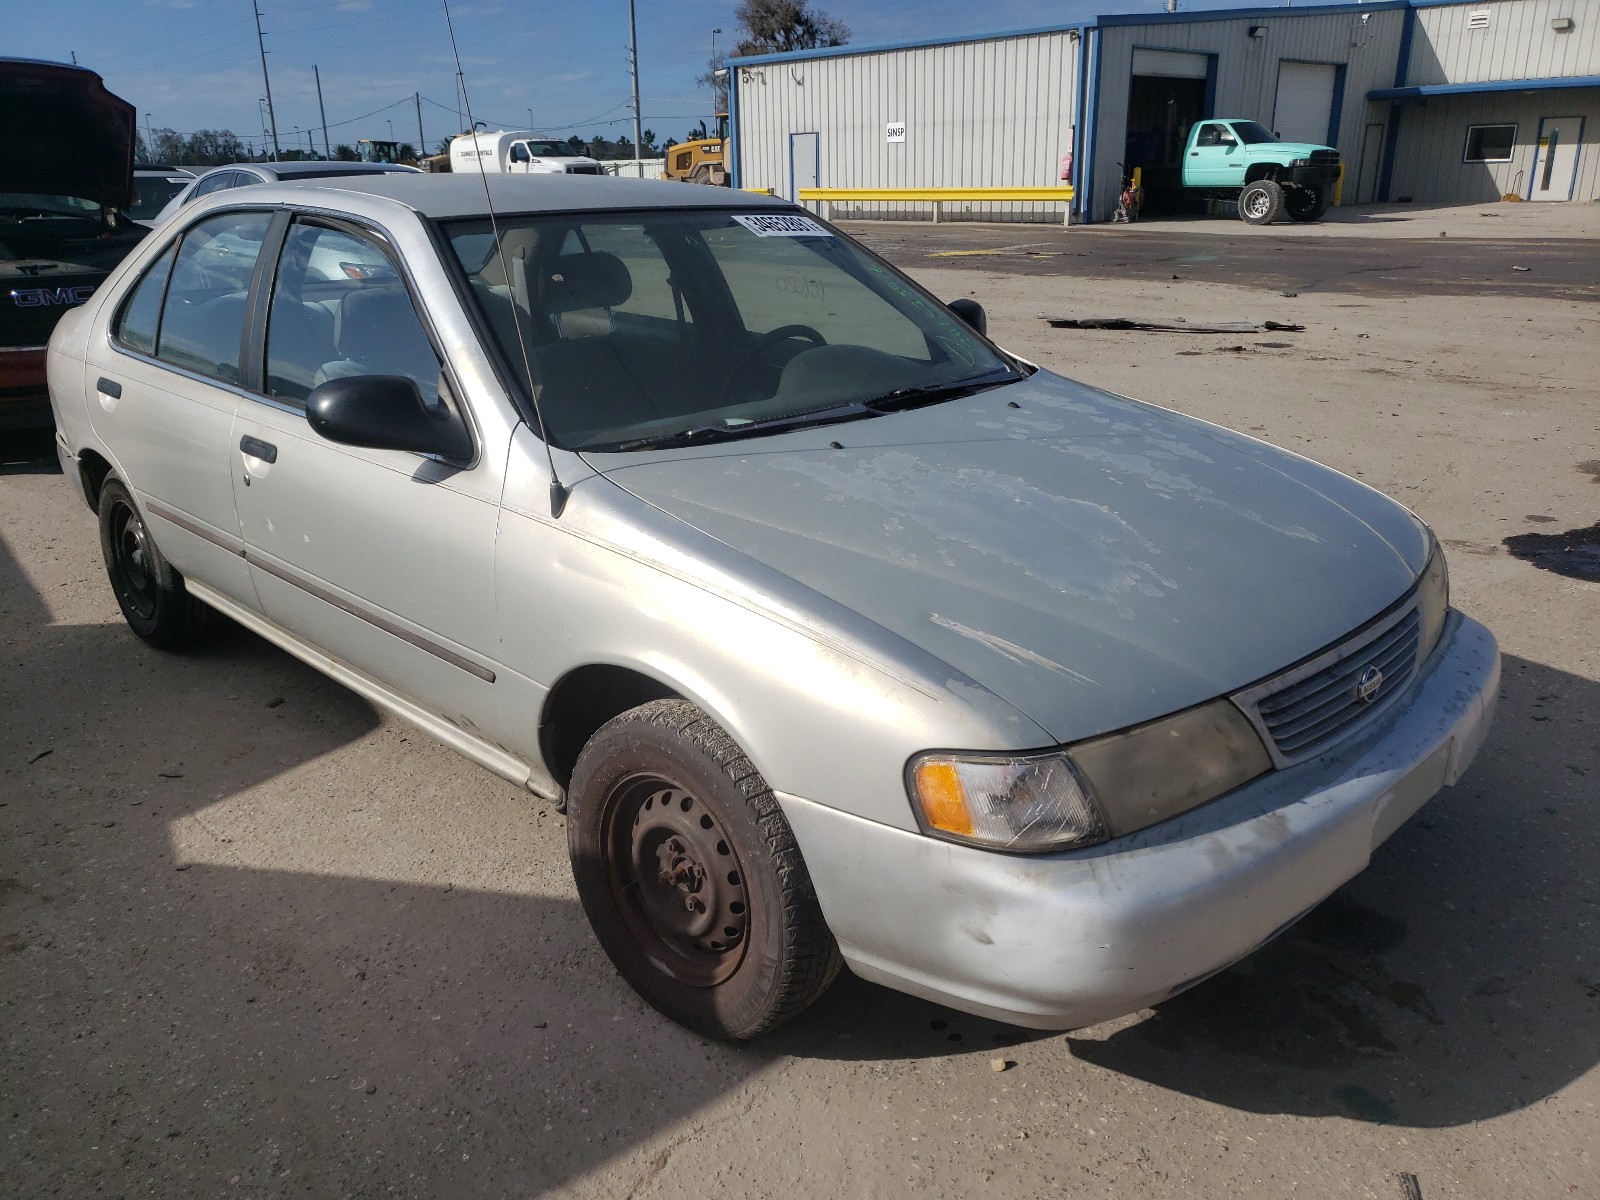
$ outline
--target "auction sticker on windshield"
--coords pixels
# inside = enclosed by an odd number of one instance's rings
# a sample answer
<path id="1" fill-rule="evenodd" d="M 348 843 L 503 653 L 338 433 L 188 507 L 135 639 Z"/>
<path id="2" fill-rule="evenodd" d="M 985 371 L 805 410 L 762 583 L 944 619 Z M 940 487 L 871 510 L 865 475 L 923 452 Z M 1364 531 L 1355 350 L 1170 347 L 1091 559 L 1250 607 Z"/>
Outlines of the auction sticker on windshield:
<path id="1" fill-rule="evenodd" d="M 761 237 L 780 236 L 792 237 L 803 236 L 832 237 L 831 233 L 815 221 L 807 217 L 791 214 L 733 214 L 733 219 Z"/>

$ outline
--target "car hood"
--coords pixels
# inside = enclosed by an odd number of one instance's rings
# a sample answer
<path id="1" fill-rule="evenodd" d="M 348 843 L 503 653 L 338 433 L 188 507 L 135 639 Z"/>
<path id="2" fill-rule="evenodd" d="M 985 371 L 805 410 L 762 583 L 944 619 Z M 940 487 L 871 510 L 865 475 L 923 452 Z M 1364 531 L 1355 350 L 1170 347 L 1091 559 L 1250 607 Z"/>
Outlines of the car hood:
<path id="1" fill-rule="evenodd" d="M 1335 148 L 1320 144 L 1275 142 L 1273 143 L 1260 143 L 1250 146 L 1249 149 L 1256 152 L 1265 152 L 1276 159 L 1284 157 L 1295 158 L 1309 158 L 1315 151 L 1332 151 L 1337 153 Z"/>
<path id="2" fill-rule="evenodd" d="M 132 169 L 136 131 L 135 108 L 106 89 L 99 75 L 81 68 L 46 62 L 0 59 L 0 161 L 5 163 L 4 191 L 34 194 L 71 196 L 118 208 L 129 206 L 132 198 Z"/>
<path id="3" fill-rule="evenodd" d="M 1353 479 L 1274 447 L 1153 406 L 1117 397 L 1041 372 L 1025 381 L 945 404 L 829 427 L 681 451 L 585 456 L 617 484 L 718 540 L 850 607 L 1002 697 L 1063 742 L 1149 720 L 1254 683 L 1337 640 L 1402 597 L 1425 565 L 1430 534 L 1406 509 Z"/>

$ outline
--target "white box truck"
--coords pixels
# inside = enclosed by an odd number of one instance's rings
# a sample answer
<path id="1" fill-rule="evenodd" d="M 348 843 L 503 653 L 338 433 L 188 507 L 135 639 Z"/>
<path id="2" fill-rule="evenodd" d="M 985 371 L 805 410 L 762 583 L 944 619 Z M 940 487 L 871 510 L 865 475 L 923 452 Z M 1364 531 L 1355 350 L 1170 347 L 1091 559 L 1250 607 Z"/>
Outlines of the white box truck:
<path id="1" fill-rule="evenodd" d="M 543 137 L 530 132 L 501 130 L 460 134 L 452 139 L 449 152 L 450 168 L 453 173 L 551 173 L 601 175 L 607 173 L 599 161 L 577 154 L 567 142 Z"/>

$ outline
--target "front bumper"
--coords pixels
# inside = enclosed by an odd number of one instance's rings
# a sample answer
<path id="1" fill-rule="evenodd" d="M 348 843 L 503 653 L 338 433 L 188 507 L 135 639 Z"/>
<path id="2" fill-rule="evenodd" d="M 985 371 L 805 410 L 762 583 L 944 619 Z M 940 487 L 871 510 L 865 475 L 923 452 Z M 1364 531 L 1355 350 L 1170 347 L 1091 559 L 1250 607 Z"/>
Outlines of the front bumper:
<path id="1" fill-rule="evenodd" d="M 1299 186 L 1312 187 L 1331 193 L 1339 178 L 1340 168 L 1338 164 L 1326 165 L 1319 164 L 1286 169 L 1283 177 L 1286 182 Z"/>
<path id="2" fill-rule="evenodd" d="M 1376 848 L 1441 787 L 1455 783 L 1482 745 L 1499 695 L 1499 652 L 1490 631 L 1453 612 L 1438 648 L 1409 692 L 1388 715 L 1335 754 L 1268 775 L 1188 814 L 1090 849 L 1050 856 L 1017 856 L 960 846 L 864 820 L 797 797 L 779 795 L 807 862 L 825 916 L 851 969 L 863 977 L 955 1008 L 1038 1029 L 1069 1029 L 1094 1024 L 1163 1000 L 1249 954 L 1362 870 Z"/>

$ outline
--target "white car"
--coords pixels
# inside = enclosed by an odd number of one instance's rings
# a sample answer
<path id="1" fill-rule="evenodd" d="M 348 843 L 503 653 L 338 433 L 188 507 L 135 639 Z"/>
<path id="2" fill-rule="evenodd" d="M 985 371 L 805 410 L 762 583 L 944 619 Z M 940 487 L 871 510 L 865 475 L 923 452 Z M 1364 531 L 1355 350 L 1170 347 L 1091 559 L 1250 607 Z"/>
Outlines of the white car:
<path id="1" fill-rule="evenodd" d="M 1491 633 L 1451 607 L 1443 550 L 1417 516 L 1359 482 L 1257 440 L 1051 375 L 990 344 L 973 301 L 945 305 L 833 228 L 774 198 L 663 183 L 552 177 L 391 177 L 247 188 L 204 199 L 155 232 L 51 338 L 48 371 L 63 468 L 97 512 L 109 580 L 130 627 L 157 648 L 184 647 L 225 614 L 532 793 L 565 806 L 574 880 L 597 937 L 629 984 L 673 1019 L 714 1036 L 750 1038 L 799 1013 L 846 963 L 864 977 L 974 1012 L 1042 1029 L 1083 1026 L 1161 1001 L 1253 951 L 1365 867 L 1373 850 L 1474 759 L 1495 708 L 1500 657 Z"/>

